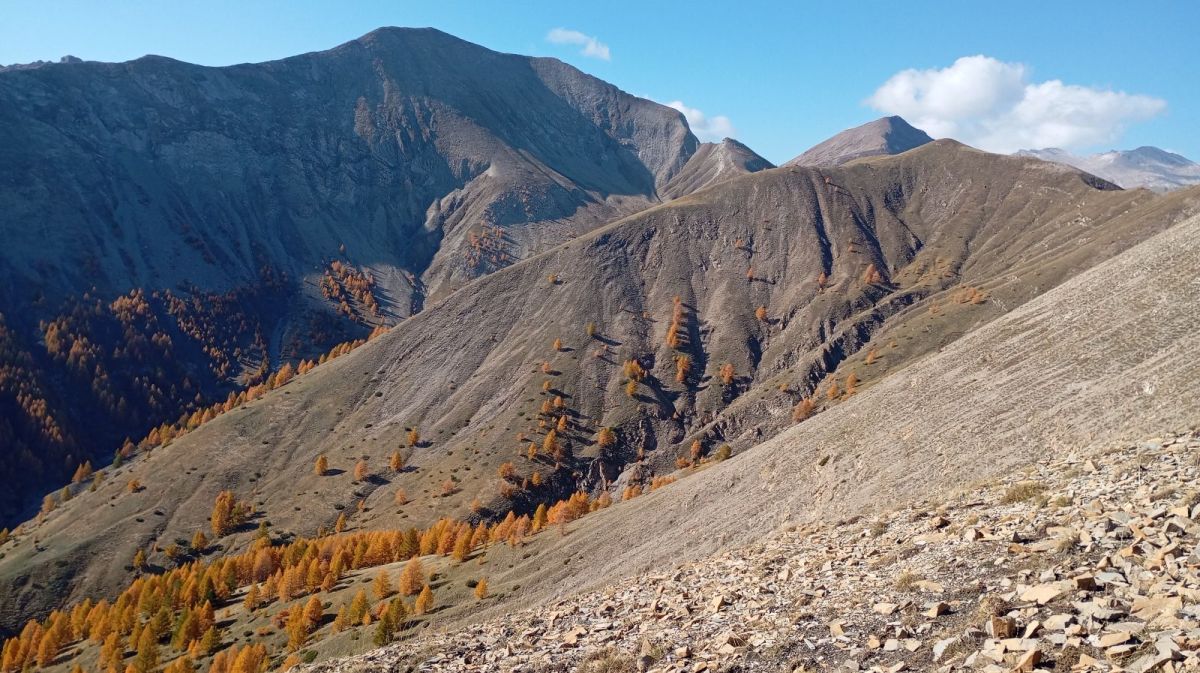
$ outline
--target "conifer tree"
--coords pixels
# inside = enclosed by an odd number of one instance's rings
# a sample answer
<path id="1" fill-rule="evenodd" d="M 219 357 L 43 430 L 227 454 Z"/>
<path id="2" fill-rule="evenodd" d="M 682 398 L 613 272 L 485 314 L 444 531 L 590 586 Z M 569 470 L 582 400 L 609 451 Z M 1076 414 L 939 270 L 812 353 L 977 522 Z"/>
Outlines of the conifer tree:
<path id="1" fill-rule="evenodd" d="M 201 654 L 206 655 L 215 652 L 220 643 L 220 637 L 215 625 L 211 625 L 204 632 L 199 641 L 198 650 Z"/>
<path id="2" fill-rule="evenodd" d="M 405 465 L 404 460 L 400 452 L 397 450 L 392 453 L 389 460 L 389 468 L 394 472 L 399 472 L 403 470 Z"/>
<path id="3" fill-rule="evenodd" d="M 386 645 L 392 641 L 395 626 L 389 614 L 385 612 L 378 622 L 372 640 L 373 644 L 379 647 Z"/>
<path id="4" fill-rule="evenodd" d="M 847 376 L 846 383 L 846 387 L 844 395 L 846 397 L 850 397 L 856 393 L 856 387 L 858 382 L 858 378 L 854 372 L 852 372 Z"/>
<path id="5" fill-rule="evenodd" d="M 359 624 L 368 611 L 368 599 L 365 589 L 360 588 L 351 601 L 348 612 L 348 616 L 350 624 Z"/>
<path id="6" fill-rule="evenodd" d="M 359 460 L 355 466 L 353 475 L 355 481 L 364 481 L 368 475 L 368 467 L 365 460 Z"/>
<path id="7" fill-rule="evenodd" d="M 244 599 L 243 604 L 244 609 L 248 612 L 252 612 L 259 607 L 261 600 L 260 590 L 257 584 L 251 584 L 251 585 Z"/>
<path id="8" fill-rule="evenodd" d="M 471 536 L 466 534 L 459 534 L 456 538 L 452 554 L 452 558 L 456 561 L 461 562 L 465 561 L 472 551 L 470 543 L 471 541 Z"/>
<path id="9" fill-rule="evenodd" d="M 719 377 L 724 385 L 728 385 L 732 384 L 735 378 L 735 370 L 733 364 L 729 363 L 724 363 L 719 370 Z"/>
<path id="10" fill-rule="evenodd" d="M 400 591 L 405 596 L 411 596 L 419 592 L 426 579 L 423 567 L 418 557 L 412 557 L 405 566 L 400 577 Z"/>
<path id="11" fill-rule="evenodd" d="M 597 444 L 602 448 L 612 447 L 616 442 L 616 436 L 612 429 L 608 427 L 603 427 L 597 434 Z"/>
<path id="12" fill-rule="evenodd" d="M 386 569 L 380 569 L 376 575 L 372 585 L 373 592 L 377 600 L 383 600 L 391 596 L 394 592 L 389 574 Z"/>
<path id="13" fill-rule="evenodd" d="M 308 625 L 309 632 L 311 632 L 319 626 L 323 616 L 323 607 L 319 598 L 314 594 L 305 605 L 304 613 L 304 617 Z"/>
<path id="14" fill-rule="evenodd" d="M 90 461 L 83 461 L 77 468 L 72 478 L 72 482 L 77 484 L 82 482 L 89 478 L 92 475 L 93 471 Z"/>
<path id="15" fill-rule="evenodd" d="M 387 613 L 392 622 L 394 628 L 398 629 L 402 627 L 406 621 L 408 616 L 408 609 L 403 599 L 399 597 L 395 597 L 388 603 Z"/>
<path id="16" fill-rule="evenodd" d="M 812 414 L 815 404 L 811 398 L 804 398 L 794 407 L 792 416 L 793 420 L 797 422 L 805 420 Z"/>
<path id="17" fill-rule="evenodd" d="M 289 614 L 286 630 L 288 637 L 287 649 L 292 652 L 299 650 L 307 642 L 308 636 L 308 632 L 307 623 L 301 610 L 297 608 L 292 608 Z"/>
<path id="18" fill-rule="evenodd" d="M 138 673 L 151 673 L 157 666 L 159 662 L 159 650 L 156 637 L 152 629 L 144 628 L 138 640 L 136 656 L 134 661 L 134 665 Z"/>
<path id="19" fill-rule="evenodd" d="M 547 509 L 545 503 L 539 503 L 539 504 L 534 513 L 531 526 L 533 531 L 538 532 L 547 525 Z"/>
<path id="20" fill-rule="evenodd" d="M 488 595 L 488 587 L 486 578 L 481 578 L 476 585 L 474 592 L 475 597 L 479 600 L 485 599 Z"/>
<path id="21" fill-rule="evenodd" d="M 679 383 L 683 383 L 686 381 L 691 369 L 691 358 L 685 354 L 680 354 L 675 357 L 676 371 L 675 380 Z"/>
<path id="22" fill-rule="evenodd" d="M 316 459 L 314 467 L 314 473 L 318 476 L 323 476 L 327 473 L 329 468 L 328 464 L 328 460 L 326 456 L 322 454 Z"/>
<path id="23" fill-rule="evenodd" d="M 419 615 L 426 614 L 432 610 L 433 606 L 433 594 L 430 586 L 426 583 L 421 590 L 416 600 L 414 608 L 414 612 Z"/>
<path id="24" fill-rule="evenodd" d="M 557 438 L 557 432 L 552 429 L 546 435 L 543 441 L 542 448 L 542 452 L 551 455 L 555 454 L 559 448 L 559 444 Z"/>

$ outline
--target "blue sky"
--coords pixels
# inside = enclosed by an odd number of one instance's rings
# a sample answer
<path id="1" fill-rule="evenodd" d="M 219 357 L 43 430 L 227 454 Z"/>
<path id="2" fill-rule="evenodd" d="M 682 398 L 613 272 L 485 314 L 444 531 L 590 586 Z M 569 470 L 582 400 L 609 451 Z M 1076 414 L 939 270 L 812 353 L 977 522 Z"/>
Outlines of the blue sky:
<path id="1" fill-rule="evenodd" d="M 1200 2 L 1089 2 L 1083 10 L 1075 3 L 1046 2 L 737 2 L 454 2 L 228 2 L 3 1 L 0 5 L 0 64 L 55 58 L 68 53 L 87 59 L 118 61 L 153 53 L 207 65 L 267 60 L 332 47 L 383 25 L 432 26 L 499 51 L 558 57 L 632 93 L 688 107 L 698 131 L 710 137 L 730 133 L 774 162 L 783 162 L 833 133 L 887 113 L 899 113 L 936 135 L 949 135 L 998 152 L 1032 145 L 1059 144 L 1080 152 L 1154 144 L 1200 160 L 1200 53 L 1192 46 L 1200 19 Z M 559 33 L 558 44 L 546 38 L 556 28 L 583 34 Z"/>

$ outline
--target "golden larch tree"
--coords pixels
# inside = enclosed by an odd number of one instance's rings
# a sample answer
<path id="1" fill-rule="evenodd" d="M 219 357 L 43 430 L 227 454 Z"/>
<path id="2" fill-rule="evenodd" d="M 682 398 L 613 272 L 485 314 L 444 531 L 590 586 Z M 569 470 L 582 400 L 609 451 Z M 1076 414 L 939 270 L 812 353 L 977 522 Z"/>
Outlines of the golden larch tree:
<path id="1" fill-rule="evenodd" d="M 414 608 L 414 612 L 419 615 L 426 614 L 432 610 L 434 602 L 433 593 L 429 584 L 424 584 L 415 602 Z"/>
<path id="2" fill-rule="evenodd" d="M 405 596 L 411 596 L 419 592 L 426 579 L 423 567 L 419 558 L 413 556 L 405 566 L 401 574 L 400 581 L 400 591 Z"/>
<path id="3" fill-rule="evenodd" d="M 735 370 L 733 364 L 729 363 L 724 363 L 719 370 L 719 375 L 720 379 L 724 385 L 728 385 L 732 384 L 735 378 Z"/>

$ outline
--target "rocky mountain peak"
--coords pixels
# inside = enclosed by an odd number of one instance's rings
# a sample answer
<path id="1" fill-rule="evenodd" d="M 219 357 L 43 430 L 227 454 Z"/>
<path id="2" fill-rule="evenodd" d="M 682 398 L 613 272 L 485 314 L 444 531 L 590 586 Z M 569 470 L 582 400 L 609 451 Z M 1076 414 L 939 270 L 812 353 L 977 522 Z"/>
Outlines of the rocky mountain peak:
<path id="1" fill-rule="evenodd" d="M 816 145 L 784 165 L 791 166 L 830 166 L 839 165 L 862 157 L 898 154 L 933 141 L 928 134 L 912 126 L 898 115 L 881 118 L 860 126 L 843 131 Z"/>

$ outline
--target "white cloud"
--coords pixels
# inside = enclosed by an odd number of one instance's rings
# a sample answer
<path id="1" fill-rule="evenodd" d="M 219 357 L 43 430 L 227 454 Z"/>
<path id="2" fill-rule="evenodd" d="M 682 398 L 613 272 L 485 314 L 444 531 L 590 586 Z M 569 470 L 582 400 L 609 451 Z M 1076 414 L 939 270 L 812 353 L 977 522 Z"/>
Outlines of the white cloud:
<path id="1" fill-rule="evenodd" d="M 610 47 L 596 38 L 585 34 L 579 31 L 557 27 L 548 32 L 545 39 L 552 44 L 582 46 L 580 54 L 587 57 L 597 58 L 606 61 L 611 61 Z"/>
<path id="2" fill-rule="evenodd" d="M 685 117 L 691 130 L 703 142 L 716 142 L 728 137 L 734 137 L 737 132 L 730 119 L 721 115 L 710 117 L 699 109 L 686 106 L 682 101 L 677 100 L 665 104 L 682 113 Z"/>
<path id="3" fill-rule="evenodd" d="M 1059 80 L 1030 83 L 1028 69 L 1021 64 L 1003 62 L 987 56 L 960 57 L 950 67 L 924 70 L 908 69 L 893 75 L 865 102 L 886 114 L 896 114 L 935 137 L 951 137 L 989 151 L 1010 152 L 1024 148 L 1080 148 L 1116 142 L 1128 125 L 1154 117 L 1166 110 L 1166 101 L 1154 97 L 1064 83 Z"/>

